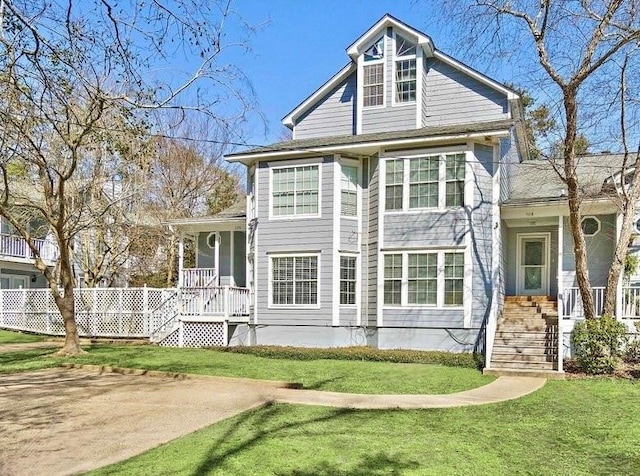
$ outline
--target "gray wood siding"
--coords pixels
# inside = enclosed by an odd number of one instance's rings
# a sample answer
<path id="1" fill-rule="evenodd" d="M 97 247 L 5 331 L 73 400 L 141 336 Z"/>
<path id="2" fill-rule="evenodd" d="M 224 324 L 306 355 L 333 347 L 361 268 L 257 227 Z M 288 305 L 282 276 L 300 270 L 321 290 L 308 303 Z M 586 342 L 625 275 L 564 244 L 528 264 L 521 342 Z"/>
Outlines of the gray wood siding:
<path id="1" fill-rule="evenodd" d="M 220 277 L 220 284 L 225 285 L 230 284 L 228 277 L 231 275 L 231 241 L 230 237 L 231 233 L 228 231 L 222 231 L 220 235 L 219 256 L 220 264 L 218 273 Z"/>
<path id="2" fill-rule="evenodd" d="M 340 306 L 340 326 L 357 326 L 357 309 L 354 307 L 344 307 Z"/>
<path id="3" fill-rule="evenodd" d="M 609 269 L 611 267 L 615 245 L 616 229 L 616 219 L 614 214 L 609 215 L 596 215 L 601 222 L 601 230 L 594 236 L 590 237 L 586 236 L 585 239 L 587 251 L 589 278 L 591 285 L 596 287 L 605 286 Z M 569 220 L 566 216 L 563 226 L 564 235 L 563 244 L 563 283 L 564 287 L 577 287 L 577 281 L 575 275 L 575 259 L 573 251 L 573 240 L 570 229 Z"/>
<path id="4" fill-rule="evenodd" d="M 459 246 L 464 245 L 464 239 L 467 228 L 467 216 L 465 210 L 459 209 L 453 209 L 440 212 L 433 212 L 425 211 L 421 212 L 393 213 L 384 215 L 383 248 L 450 246 Z"/>
<path id="5" fill-rule="evenodd" d="M 320 218 L 298 219 L 285 219 L 269 220 L 270 175 L 269 167 L 275 165 L 279 166 L 288 165 L 285 161 L 271 162 L 260 162 L 258 170 L 258 189 L 260 193 L 257 205 L 259 219 L 258 223 L 259 243 L 257 253 L 258 271 L 257 275 L 258 289 L 256 298 L 259 324 L 310 325 L 332 325 L 333 213 L 334 198 L 333 193 L 333 157 L 323 158 L 320 165 L 321 175 L 321 214 Z M 319 263 L 320 268 L 318 297 L 320 309 L 269 308 L 269 268 L 270 254 L 275 253 L 297 254 L 309 252 L 320 252 Z M 293 166 L 300 162 L 290 161 Z"/>
<path id="6" fill-rule="evenodd" d="M 428 64 L 426 56 L 423 53 L 423 64 L 422 71 L 420 72 L 422 84 L 422 90 L 421 97 L 422 95 L 421 113 L 421 121 L 418 127 L 425 127 L 426 125 L 425 121 L 427 116 L 428 110 L 428 90 L 426 86 L 427 82 Z"/>
<path id="7" fill-rule="evenodd" d="M 506 96 L 460 71 L 434 58 L 428 58 L 427 65 L 426 83 L 422 86 L 426 89 L 427 100 L 426 115 L 423 119 L 423 126 L 431 126 L 499 120 L 508 118 L 508 109 Z"/>
<path id="8" fill-rule="evenodd" d="M 407 130 L 416 128 L 416 104 L 389 106 L 382 108 L 363 108 L 362 123 L 362 134 Z"/>
<path id="9" fill-rule="evenodd" d="M 358 246 L 358 220 L 354 219 L 340 218 L 340 236 L 339 251 L 355 252 L 354 253 L 359 251 Z"/>
<path id="10" fill-rule="evenodd" d="M 296 139 L 302 139 L 331 136 L 350 135 L 355 134 L 356 94 L 356 73 L 354 72 L 336 87 L 322 98 L 310 109 L 298 119 L 294 129 Z"/>
<path id="11" fill-rule="evenodd" d="M 472 224 L 470 228 L 471 237 L 472 275 L 472 327 L 481 327 L 483 322 L 488 319 L 491 306 L 491 302 L 494 283 L 492 262 L 493 252 L 493 227 L 494 221 L 492 204 L 493 196 L 493 177 L 498 164 L 494 168 L 493 147 L 479 144 L 474 144 L 474 153 L 476 160 L 472 162 L 474 189 L 474 199 L 471 211 L 471 218 Z"/>
<path id="12" fill-rule="evenodd" d="M 363 300 L 363 311 L 367 314 L 365 319 L 363 315 L 363 323 L 368 323 L 369 327 L 377 325 L 377 283 L 379 246 L 378 231 L 379 190 L 378 186 L 379 182 L 379 161 L 378 157 L 372 157 L 369 159 L 368 182 L 368 192 L 369 196 L 367 214 L 368 212 L 368 227 L 366 235 L 367 244 L 364 246 L 363 255 L 368 262 L 366 296 Z"/>
<path id="13" fill-rule="evenodd" d="M 500 200 L 503 201 L 507 200 L 511 195 L 513 184 L 513 176 L 515 169 L 515 165 L 520 162 L 520 158 L 518 152 L 516 140 L 515 129 L 512 129 L 508 138 L 501 139 L 500 144 Z"/>
<path id="14" fill-rule="evenodd" d="M 464 322 L 464 314 L 462 309 L 449 309 L 421 307 L 422 308 L 389 308 L 383 309 L 383 319 L 384 327 L 395 327 L 418 328 L 424 327 L 431 328 L 463 328 Z"/>
<path id="15" fill-rule="evenodd" d="M 550 295 L 557 295 L 557 270 L 558 230 L 557 226 L 541 226 L 539 227 L 505 228 L 507 234 L 506 241 L 506 295 L 517 295 L 517 274 L 518 270 L 517 255 L 517 235 L 521 233 L 542 233 L 551 232 L 549 274 L 550 284 Z M 566 261 L 566 251 L 563 255 Z M 566 250 L 566 239 L 564 249 Z"/>

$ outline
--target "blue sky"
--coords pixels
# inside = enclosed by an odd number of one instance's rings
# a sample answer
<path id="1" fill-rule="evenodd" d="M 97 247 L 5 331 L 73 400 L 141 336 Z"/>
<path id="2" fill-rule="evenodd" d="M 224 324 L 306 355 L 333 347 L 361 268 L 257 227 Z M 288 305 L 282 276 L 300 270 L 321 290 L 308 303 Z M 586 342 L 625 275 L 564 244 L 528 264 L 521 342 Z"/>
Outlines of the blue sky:
<path id="1" fill-rule="evenodd" d="M 455 46 L 448 43 L 438 22 L 443 20 L 437 12 L 430 11 L 426 1 L 356 0 L 323 0 L 319 1 L 295 0 L 236 0 L 235 9 L 250 25 L 263 25 L 250 38 L 251 51 L 236 57 L 238 65 L 251 81 L 267 121 L 268 129 L 266 135 L 258 124 L 254 124 L 247 140 L 255 145 L 278 141 L 282 134 L 281 118 L 313 92 L 349 61 L 345 49 L 387 12 L 430 35 L 438 48 L 455 56 Z"/>

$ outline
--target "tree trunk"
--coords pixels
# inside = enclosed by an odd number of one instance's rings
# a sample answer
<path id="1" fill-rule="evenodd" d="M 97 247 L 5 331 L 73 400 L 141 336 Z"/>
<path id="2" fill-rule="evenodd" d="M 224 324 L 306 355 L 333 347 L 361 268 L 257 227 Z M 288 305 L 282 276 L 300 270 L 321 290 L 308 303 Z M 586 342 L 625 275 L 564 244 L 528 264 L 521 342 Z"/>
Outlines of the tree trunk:
<path id="1" fill-rule="evenodd" d="M 572 87 L 563 88 L 564 103 L 566 114 L 566 135 L 564 143 L 564 166 L 568 196 L 570 229 L 573 239 L 573 244 L 577 281 L 583 305 L 585 319 L 594 319 L 596 315 L 591 285 L 588 279 L 588 270 L 586 246 L 581 225 L 581 205 L 579 185 L 576 169 L 574 146 L 577 134 L 577 116 L 576 89 Z"/>
<path id="2" fill-rule="evenodd" d="M 175 234 L 171 233 L 169 237 L 168 253 L 167 262 L 167 287 L 172 287 L 175 274 L 175 267 L 176 251 L 175 253 L 176 243 Z"/>
<path id="3" fill-rule="evenodd" d="M 58 295 L 55 300 L 63 320 L 65 331 L 65 341 L 63 346 L 56 354 L 66 356 L 84 353 L 80 346 L 79 337 L 75 317 L 73 288 L 68 294 L 65 290 L 64 296 Z"/>

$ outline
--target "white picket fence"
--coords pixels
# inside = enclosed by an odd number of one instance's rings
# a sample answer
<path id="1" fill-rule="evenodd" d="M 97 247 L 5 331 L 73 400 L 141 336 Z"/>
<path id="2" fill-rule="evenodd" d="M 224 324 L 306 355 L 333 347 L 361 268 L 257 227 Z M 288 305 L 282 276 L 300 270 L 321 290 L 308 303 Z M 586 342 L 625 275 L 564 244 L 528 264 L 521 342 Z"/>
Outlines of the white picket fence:
<path id="1" fill-rule="evenodd" d="M 249 294 L 246 288 L 222 287 L 189 289 L 181 288 L 84 288 L 74 290 L 75 300 L 75 314 L 80 336 L 91 337 L 119 337 L 132 338 L 160 336 L 166 334 L 177 325 L 178 320 L 223 321 L 245 319 L 249 312 Z M 0 289 L 0 328 L 11 329 L 51 335 L 64 335 L 63 321 L 49 289 Z"/>

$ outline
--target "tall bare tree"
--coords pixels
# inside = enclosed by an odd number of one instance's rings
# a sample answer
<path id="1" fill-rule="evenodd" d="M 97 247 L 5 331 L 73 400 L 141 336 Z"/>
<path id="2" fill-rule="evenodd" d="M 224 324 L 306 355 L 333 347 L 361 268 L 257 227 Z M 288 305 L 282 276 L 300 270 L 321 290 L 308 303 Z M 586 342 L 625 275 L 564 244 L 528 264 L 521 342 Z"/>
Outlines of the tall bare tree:
<path id="1" fill-rule="evenodd" d="M 588 278 L 587 249 L 581 225 L 583 196 L 578 171 L 579 163 L 576 152 L 581 131 L 598 129 L 599 134 L 620 137 L 630 124 L 623 119 L 617 126 L 609 121 L 612 110 L 621 109 L 621 101 L 628 105 L 628 95 L 620 95 L 615 78 L 619 77 L 620 65 L 625 61 L 637 68 L 640 57 L 638 46 L 640 39 L 640 0 L 543 0 L 539 1 L 519 0 L 444 0 L 436 3 L 444 7 L 445 14 L 465 34 L 472 51 L 493 56 L 501 61 L 510 58 L 509 64 L 526 72 L 526 76 L 537 81 L 527 89 L 541 88 L 558 101 L 559 107 L 553 111 L 562 127 L 560 154 L 556 169 L 567 188 L 570 228 L 576 265 L 576 275 L 586 318 L 593 319 L 596 315 L 591 285 Z M 611 297 L 620 274 L 621 266 L 620 260 L 627 254 L 628 238 L 624 232 L 616 247 L 616 254 L 607 285 L 607 295 Z M 636 187 L 626 182 L 625 204 L 621 209 L 623 216 L 623 226 L 629 229 L 639 195 Z M 612 312 L 612 301 L 608 302 L 606 312 Z"/>
<path id="2" fill-rule="evenodd" d="M 226 51 L 229 46 L 244 46 L 226 27 L 239 20 L 228 0 L 174 0 L 166 2 L 94 0 L 0 0 L 0 212 L 26 240 L 35 257 L 35 265 L 45 276 L 64 321 L 66 338 L 60 354 L 81 353 L 74 313 L 75 306 L 72 246 L 77 233 L 105 211 L 88 205 L 87 198 L 96 196 L 101 181 L 92 181 L 96 169 L 95 152 L 114 144 L 114 119 L 118 117 L 122 128 L 158 132 L 148 111 L 160 108 L 203 113 L 233 137 L 241 128 L 243 120 L 254 104 L 252 94 L 240 72 L 227 62 Z M 41 257 L 29 225 L 35 218 L 45 221 L 57 242 L 60 256 L 55 266 L 49 266 Z M 16 169 L 20 171 L 22 180 L 13 180 Z M 171 69 L 176 63 L 185 65 L 182 70 Z M 165 70 L 167 74 L 161 77 L 157 72 Z"/>

